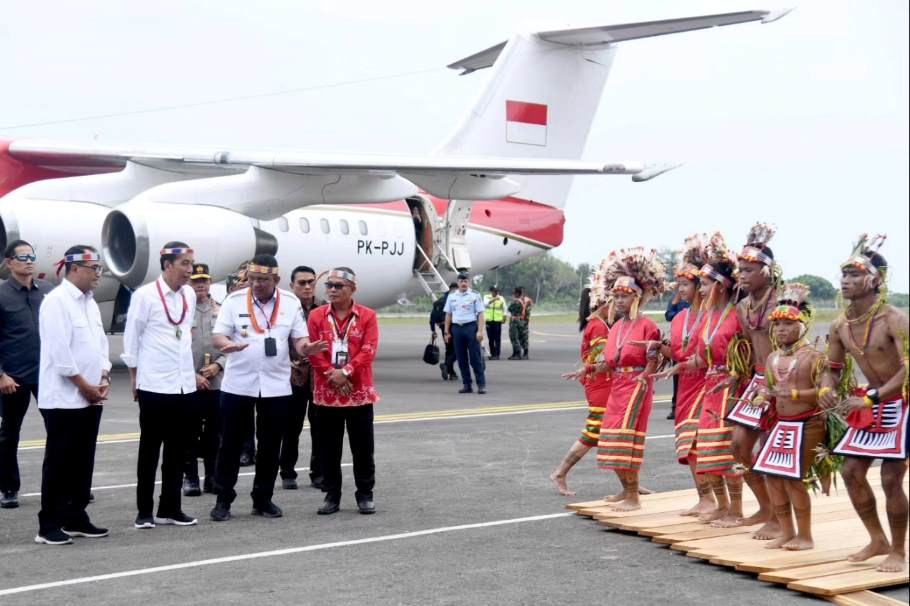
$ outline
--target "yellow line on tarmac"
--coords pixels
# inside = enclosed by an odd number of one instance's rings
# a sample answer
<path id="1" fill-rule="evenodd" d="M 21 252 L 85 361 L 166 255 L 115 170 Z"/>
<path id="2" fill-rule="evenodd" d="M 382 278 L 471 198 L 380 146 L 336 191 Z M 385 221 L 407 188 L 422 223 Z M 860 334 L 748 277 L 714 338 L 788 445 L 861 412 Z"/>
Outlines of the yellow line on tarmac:
<path id="1" fill-rule="evenodd" d="M 436 411 L 423 411 L 408 413 L 382 414 L 374 416 L 374 421 L 378 423 L 389 423 L 418 420 L 425 420 L 453 417 L 475 417 L 525 412 L 576 409 L 586 407 L 586 402 L 583 400 L 529 404 L 519 404 L 474 408 L 451 409 Z M 138 440 L 140 435 L 138 432 L 114 434 L 102 434 L 98 436 L 97 443 L 112 443 Z M 39 448 L 45 445 L 45 439 L 20 440 L 19 448 Z M 654 402 L 669 402 L 669 397 L 654 398 Z"/>

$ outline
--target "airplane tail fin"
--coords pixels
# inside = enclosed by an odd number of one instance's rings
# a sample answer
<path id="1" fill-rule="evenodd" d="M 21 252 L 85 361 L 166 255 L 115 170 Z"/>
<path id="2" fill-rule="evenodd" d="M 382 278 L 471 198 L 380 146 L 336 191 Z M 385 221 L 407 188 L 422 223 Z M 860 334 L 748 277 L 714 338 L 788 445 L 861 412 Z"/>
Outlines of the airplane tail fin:
<path id="1" fill-rule="evenodd" d="M 616 50 L 616 42 L 754 21 L 771 22 L 790 12 L 746 11 L 687 18 L 519 34 L 509 40 L 450 64 L 449 68 L 461 70 L 463 75 L 492 66 L 487 84 L 451 136 L 438 150 L 438 154 L 530 158 L 580 159 L 589 133 Z M 560 208 L 564 206 L 571 184 L 571 177 L 529 176 L 524 178 L 519 196 Z"/>

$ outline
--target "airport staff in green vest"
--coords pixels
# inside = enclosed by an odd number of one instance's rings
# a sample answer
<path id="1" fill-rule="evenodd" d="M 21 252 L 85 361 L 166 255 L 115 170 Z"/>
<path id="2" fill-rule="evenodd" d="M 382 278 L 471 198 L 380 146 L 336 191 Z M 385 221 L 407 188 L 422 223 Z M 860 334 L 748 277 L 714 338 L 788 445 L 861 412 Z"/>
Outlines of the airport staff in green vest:
<path id="1" fill-rule="evenodd" d="M 485 295 L 484 300 L 485 310 L 484 310 L 486 330 L 489 342 L 490 360 L 497 360 L 500 358 L 501 338 L 501 330 L 505 317 L 506 302 L 503 296 L 499 292 L 498 286 L 490 286 L 489 294 Z"/>

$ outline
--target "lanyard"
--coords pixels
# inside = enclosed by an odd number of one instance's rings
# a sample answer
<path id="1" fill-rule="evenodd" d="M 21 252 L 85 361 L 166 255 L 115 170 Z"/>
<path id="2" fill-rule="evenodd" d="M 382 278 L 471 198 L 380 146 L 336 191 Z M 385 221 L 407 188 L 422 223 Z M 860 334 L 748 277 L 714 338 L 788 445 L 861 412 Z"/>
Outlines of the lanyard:
<path id="1" fill-rule="evenodd" d="M 706 353 L 706 359 L 709 366 L 713 366 L 713 357 L 711 351 L 711 346 L 716 335 L 720 327 L 725 321 L 730 312 L 734 306 L 731 301 L 725 308 L 713 330 L 708 334 L 711 321 L 713 317 L 713 310 L 710 311 L 705 323 L 705 326 L 703 332 L 703 337 Z"/>
<path id="2" fill-rule="evenodd" d="M 337 319 L 330 307 L 328 315 L 329 320 L 332 327 L 334 341 L 339 341 L 343 343 L 347 343 L 349 334 L 351 329 L 355 323 L 355 317 L 353 308 L 344 322 L 344 323 Z M 341 327 L 339 330 L 339 323 Z"/>
<path id="3" fill-rule="evenodd" d="M 179 290 L 182 301 L 182 312 L 179 320 L 175 322 L 171 316 L 169 308 L 166 302 L 164 294 L 160 285 L 160 281 L 156 280 L 155 282 L 158 294 L 165 311 L 166 317 L 170 324 L 176 327 L 175 333 L 178 340 L 183 335 L 180 326 L 184 321 L 188 310 L 188 303 L 181 288 L 180 292 Z"/>
<path id="4" fill-rule="evenodd" d="M 264 309 L 260 306 L 259 302 L 254 300 L 251 287 L 247 295 L 247 309 L 250 316 L 252 327 L 256 333 L 261 334 L 265 332 L 258 324 L 253 308 L 253 305 L 261 311 L 264 319 L 266 320 L 266 329 L 270 331 L 271 326 L 276 322 L 278 315 L 280 303 L 280 291 L 276 289 L 274 306 L 270 318 L 267 318 Z"/>
<path id="5" fill-rule="evenodd" d="M 683 320 L 683 332 L 682 337 L 683 341 L 682 346 L 682 353 L 685 355 L 691 335 L 690 331 L 697 325 L 701 317 L 702 312 L 700 309 L 697 313 L 694 320 L 690 326 L 689 319 L 691 307 L 687 307 L 685 310 L 685 314 Z"/>
<path id="6" fill-rule="evenodd" d="M 624 336 L 622 330 L 625 325 L 625 318 L 622 318 L 619 323 L 616 347 L 616 352 L 614 356 L 614 362 L 619 362 L 622 350 L 631 333 L 631 332 L 638 320 L 638 319 L 629 324 L 629 328 Z"/>

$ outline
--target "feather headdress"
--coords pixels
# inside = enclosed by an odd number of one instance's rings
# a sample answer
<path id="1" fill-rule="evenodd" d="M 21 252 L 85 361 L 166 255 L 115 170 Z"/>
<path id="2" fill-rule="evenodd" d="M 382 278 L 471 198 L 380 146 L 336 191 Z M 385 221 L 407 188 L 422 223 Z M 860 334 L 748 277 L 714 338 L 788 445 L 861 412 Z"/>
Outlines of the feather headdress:
<path id="1" fill-rule="evenodd" d="M 858 241 L 854 246 L 850 258 L 841 265 L 841 269 L 852 266 L 865 271 L 873 276 L 880 275 L 883 279 L 886 271 L 886 266 L 880 267 L 876 267 L 872 262 L 870 258 L 871 254 L 877 253 L 888 237 L 883 234 L 879 234 L 871 238 L 865 233 L 860 235 Z"/>
<path id="2" fill-rule="evenodd" d="M 738 256 L 738 259 L 762 265 L 762 273 L 771 280 L 772 284 L 779 285 L 782 280 L 782 271 L 773 258 L 767 245 L 776 232 L 776 228 L 770 224 L 758 222 L 752 226 L 747 236 L 746 244 Z"/>
<path id="3" fill-rule="evenodd" d="M 707 236 L 702 233 L 697 233 L 685 239 L 684 248 L 677 253 L 677 260 L 675 274 L 676 279 L 689 279 L 694 281 L 698 280 L 700 270 L 706 262 L 705 244 L 707 240 Z"/>
<path id="4" fill-rule="evenodd" d="M 613 283 L 608 281 L 607 276 L 608 259 L 603 259 L 598 266 L 596 266 L 590 275 L 588 281 L 588 287 L 590 291 L 590 307 L 594 309 L 608 301 L 610 297 L 610 289 Z"/>
<path id="5" fill-rule="evenodd" d="M 656 296 L 664 292 L 666 288 L 666 268 L 663 262 L 659 259 L 655 250 L 646 253 L 644 248 L 637 247 L 611 252 L 606 261 L 605 275 L 608 283 L 612 283 L 611 292 L 630 292 L 638 295 L 637 305 L 633 309 L 632 317 L 637 316 L 637 308 Z"/>
<path id="6" fill-rule="evenodd" d="M 811 321 L 813 314 L 813 310 L 808 301 L 810 293 L 810 287 L 804 284 L 797 282 L 791 282 L 784 285 L 777 302 L 777 306 L 770 315 L 770 321 L 783 320 L 797 321 L 807 324 Z"/>

